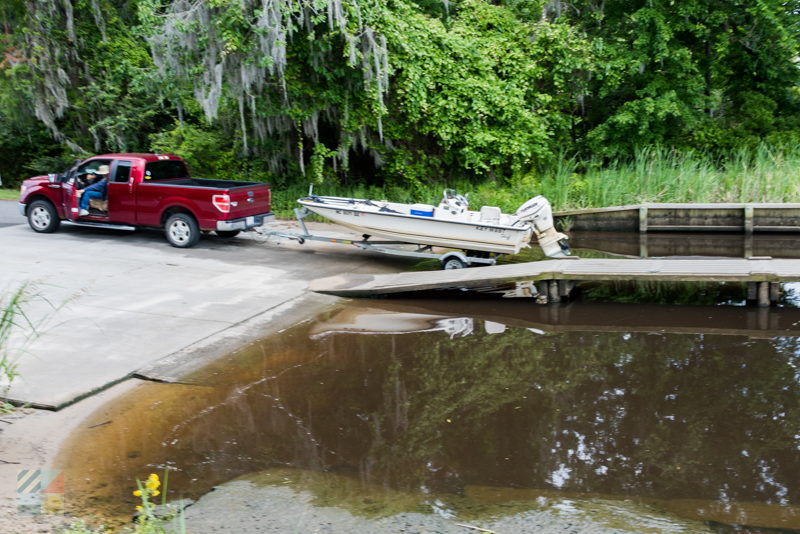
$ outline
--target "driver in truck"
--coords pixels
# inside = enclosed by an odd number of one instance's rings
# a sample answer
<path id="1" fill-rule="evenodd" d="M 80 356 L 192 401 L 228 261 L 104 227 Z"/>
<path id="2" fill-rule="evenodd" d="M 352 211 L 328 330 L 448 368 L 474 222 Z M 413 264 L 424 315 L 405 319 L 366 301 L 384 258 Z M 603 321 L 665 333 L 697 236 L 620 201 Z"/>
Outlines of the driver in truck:
<path id="1" fill-rule="evenodd" d="M 109 169 L 109 165 L 100 165 L 95 173 L 100 177 L 100 180 L 86 187 L 81 196 L 79 205 L 80 209 L 79 216 L 84 216 L 89 215 L 88 209 L 91 198 L 103 199 L 106 197 Z"/>

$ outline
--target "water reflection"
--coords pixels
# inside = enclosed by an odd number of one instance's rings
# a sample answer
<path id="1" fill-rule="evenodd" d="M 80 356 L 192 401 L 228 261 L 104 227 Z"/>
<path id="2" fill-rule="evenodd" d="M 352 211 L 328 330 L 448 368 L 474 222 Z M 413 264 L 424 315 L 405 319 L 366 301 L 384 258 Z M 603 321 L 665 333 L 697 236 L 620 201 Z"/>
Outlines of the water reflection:
<path id="1" fill-rule="evenodd" d="M 471 503 L 524 502 L 531 508 L 544 496 L 624 498 L 644 502 L 695 519 L 778 528 L 799 528 L 800 474 L 800 310 L 605 305 L 545 306 L 507 302 L 361 302 L 250 346 L 192 376 L 182 385 L 148 384 L 91 417 L 61 453 L 73 502 L 107 503 L 114 509 L 124 511 L 132 480 L 166 464 L 176 469 L 169 484 L 194 496 L 240 475 L 282 466 L 338 474 L 369 486 L 418 493 L 422 503 L 431 495 L 451 496 L 455 513 L 461 498 Z"/>

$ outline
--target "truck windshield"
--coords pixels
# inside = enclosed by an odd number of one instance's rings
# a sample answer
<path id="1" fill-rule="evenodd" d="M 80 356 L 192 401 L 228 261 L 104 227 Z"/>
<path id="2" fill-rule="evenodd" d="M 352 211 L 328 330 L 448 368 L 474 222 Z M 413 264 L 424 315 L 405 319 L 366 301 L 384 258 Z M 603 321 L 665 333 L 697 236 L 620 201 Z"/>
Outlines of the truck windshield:
<path id="1" fill-rule="evenodd" d="M 165 160 L 163 161 L 150 162 L 146 164 L 145 171 L 146 179 L 153 180 L 158 180 L 180 178 L 187 178 L 188 174 L 187 170 L 183 162 L 178 160 Z"/>

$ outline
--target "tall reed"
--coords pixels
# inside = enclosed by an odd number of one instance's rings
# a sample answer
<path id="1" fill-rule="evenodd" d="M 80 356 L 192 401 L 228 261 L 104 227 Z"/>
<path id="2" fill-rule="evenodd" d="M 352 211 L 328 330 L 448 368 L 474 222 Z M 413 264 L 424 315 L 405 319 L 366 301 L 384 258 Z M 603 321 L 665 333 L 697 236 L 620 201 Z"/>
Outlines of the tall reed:
<path id="1" fill-rule="evenodd" d="M 0 413 L 6 413 L 13 410 L 13 406 L 5 401 L 5 395 L 14 380 L 19 376 L 18 369 L 18 361 L 19 353 L 24 347 L 24 341 L 32 338 L 37 332 L 36 328 L 24 310 L 24 306 L 30 297 L 30 287 L 25 283 L 20 288 L 5 295 L 0 295 Z M 18 344 L 11 338 L 15 330 L 23 330 L 25 340 Z"/>
<path id="2" fill-rule="evenodd" d="M 629 158 L 606 162 L 591 158 L 584 160 L 562 156 L 554 162 L 520 178 L 471 182 L 465 179 L 443 183 L 436 177 L 413 193 L 404 189 L 359 186 L 349 187 L 333 184 L 326 184 L 315 187 L 318 194 L 368 198 L 383 198 L 394 201 L 437 203 L 444 187 L 455 188 L 462 192 L 471 192 L 472 206 L 494 205 L 511 212 L 533 195 L 540 194 L 548 198 L 555 210 L 633 204 L 647 202 L 800 202 L 800 146 L 777 148 L 763 144 L 751 150 L 742 149 L 718 156 L 692 151 L 679 151 L 662 147 L 649 147 L 638 150 Z M 282 188 L 275 196 L 275 210 L 281 216 L 292 216 L 291 210 L 297 198 L 307 193 L 308 185 L 298 184 Z"/>

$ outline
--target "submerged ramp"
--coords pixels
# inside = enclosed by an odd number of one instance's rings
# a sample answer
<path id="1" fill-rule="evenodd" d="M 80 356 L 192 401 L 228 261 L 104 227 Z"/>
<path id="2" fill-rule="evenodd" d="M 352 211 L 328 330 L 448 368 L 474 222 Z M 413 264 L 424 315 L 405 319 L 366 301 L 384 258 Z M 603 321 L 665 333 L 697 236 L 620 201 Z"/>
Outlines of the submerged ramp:
<path id="1" fill-rule="evenodd" d="M 800 260 L 763 258 L 700 258 L 598 259 L 575 258 L 571 258 L 465 269 L 387 274 L 345 274 L 314 280 L 309 286 L 312 291 L 346 297 L 372 297 L 390 294 L 447 289 L 498 290 L 510 286 L 519 289 L 520 283 L 551 282 L 547 287 L 551 303 L 568 294 L 570 283 L 584 281 L 617 281 L 708 282 L 752 282 L 760 303 L 777 300 L 775 283 L 800 281 Z M 539 284 L 540 294 L 544 285 Z"/>

